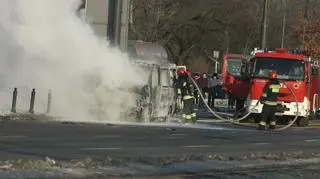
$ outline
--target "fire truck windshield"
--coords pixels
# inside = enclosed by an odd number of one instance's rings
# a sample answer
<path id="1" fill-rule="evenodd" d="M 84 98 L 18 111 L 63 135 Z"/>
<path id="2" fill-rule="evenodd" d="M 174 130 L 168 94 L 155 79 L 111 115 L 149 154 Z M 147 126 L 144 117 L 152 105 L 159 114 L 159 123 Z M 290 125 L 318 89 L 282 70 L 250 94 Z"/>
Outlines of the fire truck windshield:
<path id="1" fill-rule="evenodd" d="M 278 78 L 278 79 L 287 80 L 304 80 L 304 61 L 291 59 L 287 59 L 269 58 L 255 58 L 252 65 L 253 65 L 253 69 L 252 73 L 254 77 L 257 77 L 268 78 L 269 72 L 273 70 L 277 72 Z"/>
<path id="2" fill-rule="evenodd" d="M 232 75 L 236 76 L 240 76 L 240 72 L 242 64 L 242 59 L 233 58 L 229 58 L 228 61 L 227 72 L 231 74 Z"/>

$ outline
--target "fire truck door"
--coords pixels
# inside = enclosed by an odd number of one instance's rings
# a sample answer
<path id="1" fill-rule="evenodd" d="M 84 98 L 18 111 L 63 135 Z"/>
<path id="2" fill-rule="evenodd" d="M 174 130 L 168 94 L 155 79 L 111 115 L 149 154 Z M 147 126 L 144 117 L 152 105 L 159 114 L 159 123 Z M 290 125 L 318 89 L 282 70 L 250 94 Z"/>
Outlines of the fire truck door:
<path id="1" fill-rule="evenodd" d="M 309 82 L 309 89 L 310 89 L 309 94 L 311 101 L 310 101 L 312 106 L 311 110 L 315 112 L 319 107 L 319 94 L 320 90 L 319 81 L 319 69 L 317 67 L 313 66 L 311 66 L 311 72 L 310 77 L 308 74 L 306 75 L 309 79 L 306 81 Z"/>
<path id="2" fill-rule="evenodd" d="M 320 77 L 320 72 L 319 68 L 317 68 L 317 72 L 315 76 L 316 76 L 317 86 L 317 93 L 316 91 L 317 97 L 317 102 L 316 109 L 317 111 L 320 107 L 319 101 L 320 99 L 319 94 L 320 96 L 320 81 L 319 83 Z"/>

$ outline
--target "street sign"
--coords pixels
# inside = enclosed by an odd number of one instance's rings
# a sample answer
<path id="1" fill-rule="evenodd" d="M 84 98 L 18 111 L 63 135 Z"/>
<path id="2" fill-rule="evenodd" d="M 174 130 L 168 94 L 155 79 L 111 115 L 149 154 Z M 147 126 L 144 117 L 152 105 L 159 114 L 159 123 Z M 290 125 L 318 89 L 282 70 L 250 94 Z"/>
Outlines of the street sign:
<path id="1" fill-rule="evenodd" d="M 214 49 L 213 54 L 214 59 L 215 58 L 219 58 L 219 51 L 215 51 Z"/>

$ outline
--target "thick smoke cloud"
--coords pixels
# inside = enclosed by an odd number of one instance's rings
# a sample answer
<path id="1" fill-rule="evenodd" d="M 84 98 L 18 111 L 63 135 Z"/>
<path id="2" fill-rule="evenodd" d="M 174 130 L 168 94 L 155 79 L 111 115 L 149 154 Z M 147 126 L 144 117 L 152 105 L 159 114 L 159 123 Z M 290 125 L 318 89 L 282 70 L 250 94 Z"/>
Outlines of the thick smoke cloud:
<path id="1" fill-rule="evenodd" d="M 79 6 L 80 0 L 0 0 L 1 4 L 0 9 L 0 87 L 1 109 L 5 112 L 10 110 L 12 93 L 12 88 L 17 87 L 19 91 L 17 108 L 21 110 L 27 110 L 29 106 L 31 88 L 37 88 L 35 111 L 39 113 L 44 112 L 47 104 L 47 94 L 50 88 L 53 96 L 52 113 L 56 116 L 66 117 L 70 120 L 104 120 L 108 121 L 121 119 L 120 114 L 135 105 L 135 95 L 128 91 L 133 87 L 143 84 L 144 78 L 131 65 L 127 55 L 116 49 L 110 48 L 106 41 L 95 36 L 92 29 L 76 15 L 76 11 Z"/>

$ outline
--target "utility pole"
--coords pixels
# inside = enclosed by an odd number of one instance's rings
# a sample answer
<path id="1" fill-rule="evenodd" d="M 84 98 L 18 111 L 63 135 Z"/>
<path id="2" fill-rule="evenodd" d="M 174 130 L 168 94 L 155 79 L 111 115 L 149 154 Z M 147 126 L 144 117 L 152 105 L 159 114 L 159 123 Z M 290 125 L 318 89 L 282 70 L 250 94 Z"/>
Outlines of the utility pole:
<path id="1" fill-rule="evenodd" d="M 282 0 L 281 4 L 282 3 L 283 16 L 282 21 L 282 28 L 281 43 L 281 48 L 284 48 L 285 34 L 286 28 L 286 24 L 287 8 L 287 0 Z"/>
<path id="2" fill-rule="evenodd" d="M 263 20 L 262 27 L 261 42 L 261 47 L 262 49 L 266 48 L 267 34 L 267 27 L 268 29 L 267 25 L 268 26 L 267 22 L 268 8 L 268 0 L 264 0 L 263 3 Z"/>
<path id="3" fill-rule="evenodd" d="M 302 49 L 305 50 L 305 37 L 306 29 L 306 25 L 308 18 L 308 12 L 310 0 L 306 0 L 305 8 L 304 17 L 303 26 L 302 41 Z"/>

